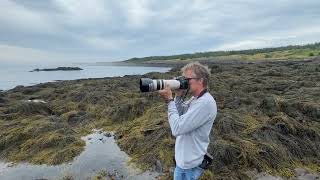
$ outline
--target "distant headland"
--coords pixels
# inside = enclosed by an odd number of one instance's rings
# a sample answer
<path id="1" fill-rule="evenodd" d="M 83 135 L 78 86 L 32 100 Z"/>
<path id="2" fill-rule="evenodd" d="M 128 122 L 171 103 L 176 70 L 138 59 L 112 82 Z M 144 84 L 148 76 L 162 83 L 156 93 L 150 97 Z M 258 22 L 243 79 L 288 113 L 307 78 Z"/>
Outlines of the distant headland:
<path id="1" fill-rule="evenodd" d="M 55 68 L 47 68 L 41 69 L 37 68 L 32 70 L 33 71 L 28 71 L 31 72 L 46 71 L 72 71 L 79 70 L 83 70 L 82 68 L 76 67 L 59 67 Z"/>

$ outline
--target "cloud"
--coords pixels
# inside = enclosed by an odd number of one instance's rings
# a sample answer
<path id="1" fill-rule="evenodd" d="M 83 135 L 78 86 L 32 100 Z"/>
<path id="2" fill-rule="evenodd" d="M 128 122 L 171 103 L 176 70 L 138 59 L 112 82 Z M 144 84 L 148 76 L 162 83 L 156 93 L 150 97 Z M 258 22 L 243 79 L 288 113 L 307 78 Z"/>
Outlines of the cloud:
<path id="1" fill-rule="evenodd" d="M 303 1 L 293 0 L 271 0 L 266 2 L 251 0 L 219 0 L 215 1 L 205 0 L 178 0 L 174 2 L 167 0 L 160 1 L 152 0 L 125 0 L 121 1 L 111 0 L 94 0 L 90 1 L 82 0 L 52 0 L 46 1 L 2 0 L 0 4 L 0 48 L 8 52 L 0 53 L 0 63 L 4 59 L 11 59 L 22 62 L 29 60 L 37 62 L 48 61 L 105 61 L 120 60 L 135 57 L 158 55 L 166 55 L 197 52 L 202 51 L 258 48 L 292 44 L 297 44 L 320 41 L 320 1 L 316 0 Z"/>
<path id="2" fill-rule="evenodd" d="M 107 3 L 104 2 L 106 1 L 97 0 L 93 0 L 89 1 L 85 0 L 55 0 L 53 2 L 60 11 L 61 12 L 60 17 L 60 19 L 63 25 L 73 27 L 89 27 L 93 25 L 98 25 L 103 22 L 103 23 L 107 23 L 110 19 L 112 15 L 107 7 Z"/>
<path id="3" fill-rule="evenodd" d="M 30 48 L 28 48 L 13 46 L 1 44 L 0 45 L 1 58 L 0 62 L 3 63 L 7 63 L 11 62 L 18 63 L 35 63 L 40 61 L 41 63 L 52 62 L 59 60 L 62 61 L 66 59 L 63 59 L 64 55 L 49 52 Z"/>
<path id="4" fill-rule="evenodd" d="M 57 26 L 56 26 L 48 21 L 47 16 L 47 15 L 39 12 L 35 12 L 28 9 L 21 5 L 17 4 L 12 1 L 6 0 L 4 0 L 0 2 L 0 14 L 1 30 L 2 28 L 6 29 L 8 34 L 10 33 L 10 30 L 15 30 L 33 33 L 53 32 L 57 32 L 58 31 Z"/>
<path id="5" fill-rule="evenodd" d="M 144 27 L 148 22 L 155 14 L 154 13 L 150 8 L 150 2 L 152 1 L 146 0 L 126 0 L 122 1 L 119 1 L 119 6 L 122 12 L 123 13 L 127 23 L 130 28 L 137 28 Z"/>

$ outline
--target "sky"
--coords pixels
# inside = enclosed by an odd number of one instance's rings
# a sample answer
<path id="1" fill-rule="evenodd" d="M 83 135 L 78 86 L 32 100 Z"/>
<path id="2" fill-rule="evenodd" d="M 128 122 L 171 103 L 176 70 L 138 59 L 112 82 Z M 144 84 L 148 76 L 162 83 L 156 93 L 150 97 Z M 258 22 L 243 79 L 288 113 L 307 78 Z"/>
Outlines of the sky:
<path id="1" fill-rule="evenodd" d="M 292 44 L 302 44 L 320 42 L 320 0 L 271 0 L 267 1 L 257 0 L 168 0 L 43 0 L 0 0 L 0 63 L 40 63 L 63 62 L 89 62 L 118 61 L 136 57 L 152 56 L 223 50 L 234 50 L 282 46 Z"/>

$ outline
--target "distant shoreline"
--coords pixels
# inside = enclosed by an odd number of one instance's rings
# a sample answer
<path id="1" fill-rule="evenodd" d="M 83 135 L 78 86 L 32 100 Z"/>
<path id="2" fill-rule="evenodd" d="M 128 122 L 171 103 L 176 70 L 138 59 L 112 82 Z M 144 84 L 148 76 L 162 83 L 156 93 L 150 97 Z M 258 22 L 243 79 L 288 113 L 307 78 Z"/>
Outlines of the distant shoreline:
<path id="1" fill-rule="evenodd" d="M 178 60 L 161 60 L 143 61 L 145 62 L 137 61 L 129 61 L 109 62 L 97 62 L 92 64 L 92 65 L 111 66 L 130 66 L 151 67 L 169 67 L 173 68 L 178 66 L 182 66 L 188 64 L 188 63 L 197 61 L 204 64 L 246 64 L 267 63 L 288 62 L 307 62 L 312 61 L 316 59 L 319 59 L 319 57 L 308 57 L 310 58 L 292 59 L 269 59 L 253 60 L 233 59 L 224 60 L 218 59 L 196 59 L 182 60 L 184 61 Z"/>

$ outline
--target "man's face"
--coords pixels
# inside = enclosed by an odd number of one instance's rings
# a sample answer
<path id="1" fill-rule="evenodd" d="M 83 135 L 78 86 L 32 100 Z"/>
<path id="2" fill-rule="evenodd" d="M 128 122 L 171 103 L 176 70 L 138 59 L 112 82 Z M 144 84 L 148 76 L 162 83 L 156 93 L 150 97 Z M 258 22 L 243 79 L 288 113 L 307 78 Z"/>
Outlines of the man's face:
<path id="1" fill-rule="evenodd" d="M 190 79 L 189 82 L 190 91 L 191 93 L 195 93 L 197 90 L 202 88 L 203 86 L 203 80 L 201 79 Z M 193 70 L 189 69 L 187 70 L 183 73 L 184 78 L 185 77 L 188 78 L 197 78 L 193 72 Z"/>

